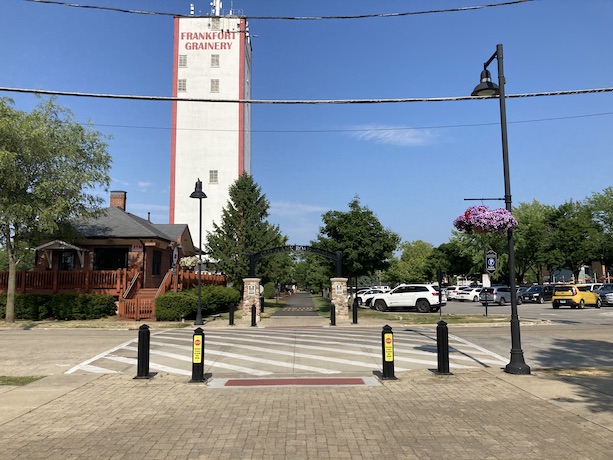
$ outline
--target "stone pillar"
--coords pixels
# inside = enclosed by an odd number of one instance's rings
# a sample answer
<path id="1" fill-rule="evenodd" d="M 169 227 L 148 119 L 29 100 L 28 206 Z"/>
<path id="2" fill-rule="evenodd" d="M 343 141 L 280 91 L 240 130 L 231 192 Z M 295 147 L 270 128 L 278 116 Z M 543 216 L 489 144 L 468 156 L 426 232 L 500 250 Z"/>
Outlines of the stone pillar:
<path id="1" fill-rule="evenodd" d="M 330 293 L 331 297 L 331 303 L 335 305 L 336 319 L 349 319 L 347 283 L 348 279 L 346 278 L 331 278 L 331 289 Z"/>
<path id="2" fill-rule="evenodd" d="M 255 304 L 256 308 L 256 324 L 259 324 L 260 320 L 260 312 L 261 308 L 260 303 L 260 278 L 243 278 L 244 288 L 242 306 L 242 320 L 251 323 L 252 306 Z"/>

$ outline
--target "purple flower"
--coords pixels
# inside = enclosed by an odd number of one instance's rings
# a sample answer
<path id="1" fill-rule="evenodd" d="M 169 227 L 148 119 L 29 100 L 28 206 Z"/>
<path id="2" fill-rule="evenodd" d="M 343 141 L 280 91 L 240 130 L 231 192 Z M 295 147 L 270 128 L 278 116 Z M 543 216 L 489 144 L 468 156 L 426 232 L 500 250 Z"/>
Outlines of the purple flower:
<path id="1" fill-rule="evenodd" d="M 517 227 L 518 223 L 511 213 L 503 208 L 489 210 L 487 206 L 480 205 L 468 208 L 463 215 L 458 216 L 452 223 L 457 230 L 470 232 L 474 230 L 480 232 L 494 232 L 504 234 L 510 229 Z"/>

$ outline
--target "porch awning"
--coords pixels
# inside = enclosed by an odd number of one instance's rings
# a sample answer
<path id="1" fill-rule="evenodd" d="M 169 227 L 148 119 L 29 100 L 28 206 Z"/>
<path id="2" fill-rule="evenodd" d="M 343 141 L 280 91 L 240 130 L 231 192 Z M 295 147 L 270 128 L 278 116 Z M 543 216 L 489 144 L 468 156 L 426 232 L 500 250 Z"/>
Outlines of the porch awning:
<path id="1" fill-rule="evenodd" d="M 84 255 L 87 250 L 65 242 L 60 240 L 56 240 L 43 244 L 35 248 L 35 250 L 40 251 L 44 251 L 48 266 L 50 269 L 53 267 L 52 263 L 52 259 L 53 251 L 62 250 L 72 250 L 76 251 L 80 262 L 81 267 L 84 267 Z"/>

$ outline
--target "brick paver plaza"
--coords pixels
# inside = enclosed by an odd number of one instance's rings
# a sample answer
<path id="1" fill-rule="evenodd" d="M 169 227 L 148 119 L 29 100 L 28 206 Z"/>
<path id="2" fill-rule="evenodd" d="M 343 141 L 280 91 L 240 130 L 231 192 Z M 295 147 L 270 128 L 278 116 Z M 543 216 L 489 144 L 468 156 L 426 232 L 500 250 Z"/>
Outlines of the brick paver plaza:
<path id="1" fill-rule="evenodd" d="M 99 374 L 92 372 L 57 373 L 22 387 L 0 387 L 0 456 L 2 460 L 31 459 L 351 459 L 613 459 L 613 386 L 610 372 L 584 381 L 536 370 L 530 375 L 508 375 L 498 366 L 452 370 L 452 375 L 441 375 L 424 368 L 399 373 L 396 380 L 377 380 L 375 371 L 364 370 L 360 376 L 371 383 L 359 385 L 281 385 L 234 387 L 221 385 L 214 374 L 206 383 L 189 383 L 190 377 L 159 371 L 152 379 L 134 379 L 137 367 L 129 365 L 130 372 Z M 29 343 L 38 346 L 32 331 L 22 331 Z M 351 380 L 356 374 L 342 372 L 331 377 Z M 4 340 L 0 329 L 0 345 L 18 343 Z M 222 324 L 209 325 L 219 331 Z"/>
<path id="2" fill-rule="evenodd" d="M 523 386 L 559 385 L 557 381 L 535 376 L 509 376 L 496 371 L 475 370 L 444 376 L 425 371 L 412 372 L 395 381 L 385 381 L 381 386 L 273 387 L 221 388 L 191 383 L 179 376 L 159 375 L 150 380 L 136 380 L 121 374 L 95 376 L 55 376 L 52 383 L 73 379 L 74 389 L 1 425 L 0 444 L 3 459 L 68 459 L 72 458 L 171 459 L 361 459 L 380 458 L 403 459 L 476 459 L 611 458 L 613 438 L 609 429 L 529 392 Z M 28 394 L 45 384 L 43 380 L 17 390 L 27 403 Z"/>

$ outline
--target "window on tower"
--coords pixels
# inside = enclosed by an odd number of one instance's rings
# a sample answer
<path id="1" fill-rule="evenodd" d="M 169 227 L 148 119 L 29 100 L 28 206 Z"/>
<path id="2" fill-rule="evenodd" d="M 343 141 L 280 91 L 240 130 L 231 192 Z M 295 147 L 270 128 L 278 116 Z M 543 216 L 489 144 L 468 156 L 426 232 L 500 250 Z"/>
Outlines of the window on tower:
<path id="1" fill-rule="evenodd" d="M 212 55 L 211 56 L 211 67 L 219 67 L 220 65 L 220 58 L 219 54 L 214 54 Z"/>
<path id="2" fill-rule="evenodd" d="M 219 93 L 219 79 L 211 79 L 211 92 L 214 93 Z"/>
<path id="3" fill-rule="evenodd" d="M 178 82 L 177 86 L 177 90 L 180 92 L 184 92 L 187 91 L 186 84 L 186 79 L 179 79 Z"/>
<path id="4" fill-rule="evenodd" d="M 217 184 L 218 182 L 218 170 L 210 170 L 209 173 L 209 183 L 212 184 Z"/>
<path id="5" fill-rule="evenodd" d="M 187 67 L 187 55 L 179 55 L 178 64 L 179 67 Z"/>

